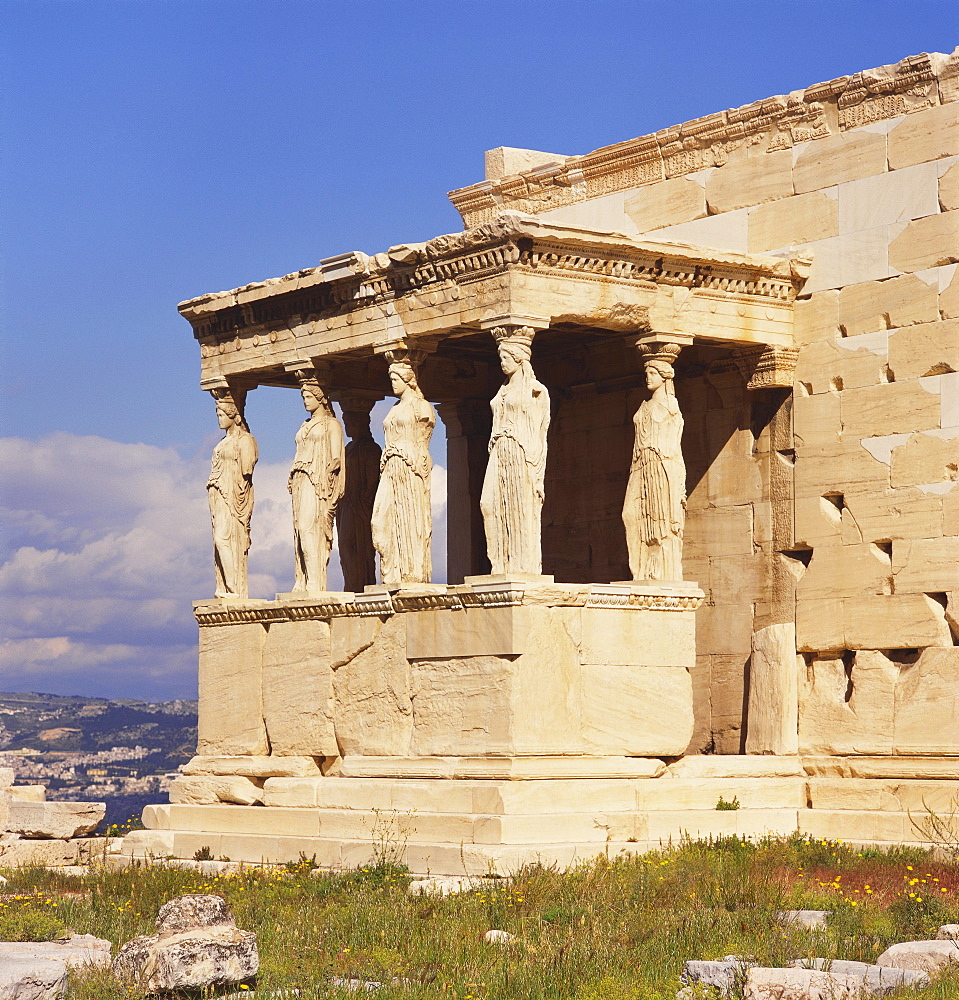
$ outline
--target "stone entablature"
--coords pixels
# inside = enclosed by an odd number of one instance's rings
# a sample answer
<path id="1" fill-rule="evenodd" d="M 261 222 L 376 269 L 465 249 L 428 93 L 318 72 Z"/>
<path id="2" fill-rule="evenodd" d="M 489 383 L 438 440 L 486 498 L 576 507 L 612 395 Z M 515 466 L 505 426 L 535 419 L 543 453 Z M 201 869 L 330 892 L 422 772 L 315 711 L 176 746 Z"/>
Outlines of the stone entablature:
<path id="1" fill-rule="evenodd" d="M 693 173 L 744 156 L 760 156 L 953 101 L 959 89 L 959 58 L 938 53 L 923 53 L 890 65 L 867 70 L 687 122 L 579 156 L 556 157 L 556 161 L 513 175 L 491 179 L 450 192 L 449 197 L 468 227 L 487 222 L 507 208 L 534 214 Z"/>
<path id="2" fill-rule="evenodd" d="M 288 372 L 296 363 L 348 355 L 370 356 L 400 342 L 416 340 L 418 348 L 428 349 L 444 338 L 478 332 L 490 317 L 541 316 L 551 325 L 582 326 L 617 332 L 679 332 L 716 343 L 792 348 L 792 304 L 808 271 L 808 261 L 712 251 L 547 223 L 516 213 L 507 213 L 461 234 L 443 235 L 423 244 L 397 246 L 373 257 L 357 252 L 331 258 L 312 268 L 279 278 L 188 300 L 178 306 L 201 346 L 201 381 L 245 378 L 244 384 L 292 384 Z"/>
<path id="3" fill-rule="evenodd" d="M 194 603 L 194 614 L 200 627 L 352 617 L 383 616 L 434 609 L 460 611 L 467 608 L 506 607 L 533 604 L 561 607 L 589 607 L 665 611 L 695 611 L 703 601 L 704 593 L 691 583 L 649 586 L 638 584 L 585 585 L 545 583 L 530 584 L 517 580 L 446 586 L 432 584 L 428 590 L 413 589 L 393 591 L 377 587 L 364 594 L 332 592 L 319 598 L 233 601 L 199 601 Z"/>

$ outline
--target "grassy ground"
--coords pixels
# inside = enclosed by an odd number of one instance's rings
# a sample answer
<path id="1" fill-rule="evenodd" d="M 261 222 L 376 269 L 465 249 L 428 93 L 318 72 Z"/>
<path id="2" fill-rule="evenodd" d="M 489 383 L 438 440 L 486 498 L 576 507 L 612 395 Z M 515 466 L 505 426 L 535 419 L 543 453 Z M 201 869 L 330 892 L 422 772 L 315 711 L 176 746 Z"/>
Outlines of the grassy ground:
<path id="1" fill-rule="evenodd" d="M 258 932 L 261 966 L 257 992 L 298 986 L 304 999 L 352 995 L 329 985 L 334 976 L 391 982 L 375 996 L 452 1000 L 674 1000 L 684 959 L 753 954 L 763 965 L 786 965 L 792 958 L 813 956 L 871 961 L 895 941 L 933 937 L 939 924 L 959 922 L 959 864 L 938 861 L 920 850 L 858 851 L 836 843 L 796 839 L 751 845 L 732 839 L 711 843 L 689 843 L 654 854 L 606 859 L 561 872 L 535 867 L 459 895 L 442 898 L 409 895 L 404 870 L 388 863 L 348 873 L 313 875 L 309 863 L 277 871 L 205 878 L 195 873 L 158 868 L 115 871 L 96 867 L 85 877 L 63 876 L 41 868 L 4 871 L 9 880 L 0 908 L 0 939 L 55 937 L 66 928 L 121 943 L 138 934 L 152 933 L 156 912 L 166 900 L 183 893 L 214 892 L 228 898 L 240 926 Z M 72 974 L 68 996 L 77 1000 L 110 1000 L 139 997 L 141 993 L 117 986 L 107 973 Z M 794 908 L 830 909 L 836 913 L 827 932 L 810 932 L 776 924 L 774 912 Z M 959 999 L 959 968 L 923 991 L 895 994 L 928 1000 Z M 483 944 L 482 935 L 492 927 L 512 932 L 518 939 L 507 947 Z"/>

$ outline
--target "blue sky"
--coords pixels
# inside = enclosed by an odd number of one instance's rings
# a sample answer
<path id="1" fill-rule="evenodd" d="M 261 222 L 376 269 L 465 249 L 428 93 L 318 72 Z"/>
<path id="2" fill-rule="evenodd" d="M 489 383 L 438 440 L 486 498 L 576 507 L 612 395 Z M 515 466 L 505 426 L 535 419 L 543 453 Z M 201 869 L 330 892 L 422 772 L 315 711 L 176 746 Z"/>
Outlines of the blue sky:
<path id="1" fill-rule="evenodd" d="M 449 0 L 445 3 L 174 0 L 7 0 L 3 6 L 2 125 L 2 424 L 3 496 L 8 525 L 0 550 L 0 582 L 6 591 L 0 689 L 154 697 L 189 697 L 195 690 L 195 631 L 189 601 L 212 591 L 203 476 L 217 432 L 210 399 L 198 390 L 198 350 L 175 305 L 184 298 L 292 271 L 348 249 L 376 250 L 462 228 L 445 192 L 483 179 L 483 150 L 503 144 L 576 154 L 676 123 L 929 50 L 950 51 L 957 42 L 959 19 L 953 2 L 660 2 Z M 263 390 L 252 395 L 248 415 L 261 446 L 262 500 L 255 524 L 253 576 L 263 593 L 287 589 L 292 571 L 283 485 L 302 408 L 295 394 Z"/>

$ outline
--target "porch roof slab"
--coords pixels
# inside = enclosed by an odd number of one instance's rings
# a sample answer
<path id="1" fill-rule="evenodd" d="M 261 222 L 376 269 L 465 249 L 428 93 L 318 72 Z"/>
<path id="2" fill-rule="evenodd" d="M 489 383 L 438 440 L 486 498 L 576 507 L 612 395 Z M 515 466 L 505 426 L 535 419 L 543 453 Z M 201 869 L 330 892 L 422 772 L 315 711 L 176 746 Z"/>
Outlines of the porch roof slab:
<path id="1" fill-rule="evenodd" d="M 497 317 L 529 317 L 538 327 L 589 328 L 621 333 L 686 335 L 696 339 L 745 347 L 792 348 L 792 304 L 808 272 L 809 259 L 747 255 L 631 238 L 619 233 L 593 231 L 544 222 L 522 213 L 506 212 L 494 220 L 460 233 L 440 236 L 422 244 L 401 244 L 374 256 L 355 251 L 320 261 L 320 265 L 281 277 L 184 301 L 179 307 L 201 345 L 201 380 L 206 383 L 346 356 L 368 356 L 399 345 L 430 350 L 442 339 L 475 334 Z"/>

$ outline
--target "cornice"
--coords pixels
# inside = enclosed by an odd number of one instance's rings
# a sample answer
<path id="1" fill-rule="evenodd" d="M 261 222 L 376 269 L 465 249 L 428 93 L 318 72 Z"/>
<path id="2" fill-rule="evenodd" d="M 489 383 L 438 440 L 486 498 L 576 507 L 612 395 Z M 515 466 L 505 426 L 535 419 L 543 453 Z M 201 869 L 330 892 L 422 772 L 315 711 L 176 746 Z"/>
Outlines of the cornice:
<path id="1" fill-rule="evenodd" d="M 927 53 L 908 57 L 895 64 L 871 69 L 677 125 L 529 171 L 467 186 L 448 193 L 467 226 L 482 224 L 508 208 L 534 214 L 725 164 L 734 150 L 752 156 L 788 149 L 794 145 L 892 118 L 958 99 L 959 55 Z"/>
<path id="2" fill-rule="evenodd" d="M 222 350 L 242 331 L 263 330 L 263 337 L 275 341 L 279 329 L 317 319 L 358 316 L 380 310 L 388 316 L 399 300 L 415 301 L 425 295 L 456 299 L 476 281 L 513 272 L 546 272 L 572 279 L 674 285 L 791 303 L 808 271 L 808 262 L 697 248 L 554 224 L 520 212 L 505 212 L 490 221 L 458 233 L 439 236 L 425 243 L 402 245 L 371 257 L 354 251 L 321 262 L 319 267 L 228 291 L 201 296 L 181 303 L 178 310 L 191 324 L 205 351 Z"/>

